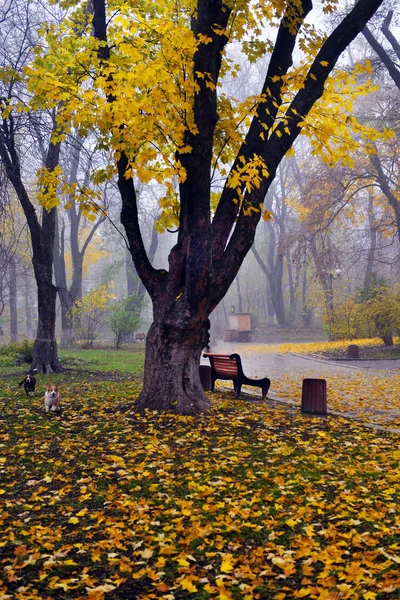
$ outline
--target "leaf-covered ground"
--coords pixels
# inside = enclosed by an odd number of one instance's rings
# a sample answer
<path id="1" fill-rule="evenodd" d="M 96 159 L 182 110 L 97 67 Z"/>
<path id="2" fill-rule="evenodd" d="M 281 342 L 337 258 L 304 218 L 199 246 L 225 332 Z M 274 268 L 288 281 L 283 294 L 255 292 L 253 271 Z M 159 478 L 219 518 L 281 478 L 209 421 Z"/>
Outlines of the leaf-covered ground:
<path id="1" fill-rule="evenodd" d="M 297 408 L 234 400 L 230 392 L 214 394 L 215 416 L 194 418 L 149 414 L 142 417 L 126 410 L 139 390 L 140 380 L 97 381 L 67 374 L 60 377 L 63 396 L 63 414 L 44 413 L 40 396 L 27 400 L 16 386 L 17 378 L 0 381 L 0 499 L 1 505 L 0 570 L 0 598 L 21 600 L 52 599 L 200 599 L 364 598 L 368 600 L 400 597 L 399 435 L 363 428 L 360 423 L 335 416 L 312 418 L 301 416 Z"/>

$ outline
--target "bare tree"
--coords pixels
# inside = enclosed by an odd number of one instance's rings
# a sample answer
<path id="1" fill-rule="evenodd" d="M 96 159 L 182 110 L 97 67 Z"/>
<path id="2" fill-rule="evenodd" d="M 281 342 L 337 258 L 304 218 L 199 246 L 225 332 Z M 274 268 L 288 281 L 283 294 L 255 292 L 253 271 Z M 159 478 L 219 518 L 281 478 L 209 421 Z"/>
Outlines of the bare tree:
<path id="1" fill-rule="evenodd" d="M 26 218 L 32 242 L 32 260 L 38 292 L 38 327 L 35 342 L 32 368 L 48 373 L 60 371 L 55 334 L 56 306 L 56 298 L 57 290 L 53 283 L 53 251 L 56 217 L 56 207 L 49 210 L 43 209 L 40 222 L 33 198 L 33 190 L 29 188 L 33 172 L 29 170 L 32 154 L 34 139 L 26 115 L 14 110 L 16 104 L 23 102 L 26 97 L 26 91 L 21 80 L 22 69 L 29 59 L 33 50 L 38 22 L 37 5 L 14 0 L 3 15 L 0 30 L 2 42 L 0 49 L 1 66 L 8 75 L 1 80 L 1 91 L 0 158 L 7 177 L 15 192 Z M 51 135 L 57 129 L 55 112 L 50 115 L 37 115 L 43 122 L 41 136 L 48 139 L 44 165 L 48 173 L 52 173 L 59 163 L 60 149 L 60 141 L 52 142 Z"/>

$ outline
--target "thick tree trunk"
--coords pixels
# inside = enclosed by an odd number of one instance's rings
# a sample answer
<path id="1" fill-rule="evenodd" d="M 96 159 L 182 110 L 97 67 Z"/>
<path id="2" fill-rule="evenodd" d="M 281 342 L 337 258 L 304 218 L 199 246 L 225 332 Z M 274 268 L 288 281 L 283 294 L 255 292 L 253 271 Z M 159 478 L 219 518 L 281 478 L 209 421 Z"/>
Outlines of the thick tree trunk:
<path id="1" fill-rule="evenodd" d="M 131 253 L 127 250 L 125 257 L 125 264 L 127 287 L 127 295 L 129 296 L 137 292 L 139 279 L 132 259 Z"/>
<path id="2" fill-rule="evenodd" d="M 273 275 L 270 281 L 271 291 L 271 300 L 274 307 L 275 314 L 277 319 L 279 328 L 285 329 L 287 325 L 285 310 L 283 290 L 282 286 L 283 272 L 283 265 L 278 265 L 277 270 Z"/>
<path id="3" fill-rule="evenodd" d="M 205 394 L 200 380 L 199 367 L 202 350 L 209 344 L 209 321 L 206 316 L 202 322 L 197 319 L 195 323 L 185 326 L 172 325 L 166 321 L 165 313 L 154 307 L 155 319 L 148 333 L 146 341 L 146 353 L 144 382 L 142 391 L 135 404 L 135 409 L 141 412 L 145 409 L 161 411 L 172 411 L 178 414 L 192 415 L 211 412 L 211 403 Z M 180 322 L 183 323 L 183 314 Z"/>
<path id="4" fill-rule="evenodd" d="M 34 354 L 31 369 L 36 369 L 40 373 L 56 373 L 62 370 L 58 360 L 57 343 L 55 337 L 56 305 L 57 289 L 54 285 L 43 282 L 38 283 L 38 324 L 37 333 L 34 345 Z"/>
<path id="5" fill-rule="evenodd" d="M 392 333 L 387 333 L 382 336 L 382 338 L 385 347 L 392 347 L 394 344 L 393 336 Z"/>

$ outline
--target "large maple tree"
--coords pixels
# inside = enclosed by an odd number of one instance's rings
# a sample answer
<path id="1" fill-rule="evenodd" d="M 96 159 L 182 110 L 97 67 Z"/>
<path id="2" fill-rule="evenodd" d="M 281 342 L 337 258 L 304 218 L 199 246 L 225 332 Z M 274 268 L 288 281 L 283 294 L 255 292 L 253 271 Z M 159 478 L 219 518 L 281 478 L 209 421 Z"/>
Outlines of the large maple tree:
<path id="1" fill-rule="evenodd" d="M 61 136 L 71 122 L 83 135 L 89 130 L 97 130 L 100 148 L 110 150 L 110 164 L 94 176 L 99 180 L 116 174 L 122 201 L 121 219 L 137 271 L 153 302 L 154 320 L 147 336 L 144 385 L 135 405 L 137 409 L 173 410 L 184 415 L 210 411 L 212 405 L 203 391 L 199 377 L 200 355 L 209 340 L 209 315 L 225 295 L 253 242 L 258 221 L 269 216 L 263 209 L 263 201 L 280 163 L 302 130 L 313 130 L 312 112 L 339 57 L 378 8 L 383 0 L 359 0 L 331 33 L 318 34 L 309 17 L 313 7 L 310 0 L 248 2 L 241 0 L 188 0 L 136 3 L 119 0 L 93 0 L 92 5 L 75 3 L 62 28 L 47 27 L 47 50 L 40 53 L 32 72 L 31 88 L 39 105 L 63 105 L 59 116 Z M 161 226 L 177 225 L 177 241 L 169 255 L 169 270 L 154 268 L 146 252 L 139 224 L 135 177 L 147 182 L 153 179 L 164 185 L 165 195 L 159 200 L 163 210 Z M 240 103 L 229 97 L 221 84 L 236 68 L 228 47 L 234 42 L 251 61 L 268 55 L 261 92 Z M 335 3 L 325 3 L 324 12 L 340 12 Z M 216 177 L 224 181 L 221 189 L 212 186 Z M 294 66 L 295 52 L 302 58 Z"/>

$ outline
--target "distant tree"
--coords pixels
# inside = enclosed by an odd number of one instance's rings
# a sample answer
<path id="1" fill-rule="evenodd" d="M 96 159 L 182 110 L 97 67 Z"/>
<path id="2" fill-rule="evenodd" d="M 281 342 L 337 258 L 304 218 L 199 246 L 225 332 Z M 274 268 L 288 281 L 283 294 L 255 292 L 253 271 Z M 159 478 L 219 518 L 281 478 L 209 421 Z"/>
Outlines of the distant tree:
<path id="1" fill-rule="evenodd" d="M 372 326 L 372 332 L 382 339 L 384 345 L 390 347 L 394 345 L 393 335 L 395 331 L 400 332 L 400 286 L 389 286 L 387 282 L 383 279 L 375 276 L 370 280 L 368 288 L 361 289 L 357 294 L 356 299 L 362 308 L 361 312 L 362 320 L 366 325 Z"/>
<path id="2" fill-rule="evenodd" d="M 82 347 L 87 348 L 92 348 L 102 329 L 105 325 L 108 308 L 107 306 L 110 296 L 106 286 L 101 284 L 80 299 L 76 301 L 70 311 L 74 328 L 75 334 Z"/>
<path id="3" fill-rule="evenodd" d="M 82 159 L 85 150 L 84 141 L 76 133 L 68 137 L 68 144 L 64 144 L 64 154 L 63 158 L 64 170 L 67 176 L 69 191 L 65 200 L 65 204 L 67 208 L 65 218 L 59 215 L 56 222 L 54 252 L 54 275 L 61 306 L 61 345 L 67 345 L 73 341 L 73 325 L 70 319 L 70 311 L 75 301 L 82 296 L 82 288 L 83 268 L 86 252 L 98 228 L 106 220 L 107 200 L 107 194 L 105 188 L 103 191 L 98 213 L 93 221 L 88 221 L 85 217 L 81 203 L 76 199 L 92 191 L 89 187 L 90 181 L 91 163 L 90 156 Z M 69 286 L 67 280 L 66 262 L 68 253 L 70 253 L 72 269 L 71 280 Z M 70 224 L 67 230 L 66 220 Z M 67 237 L 70 244 L 65 243 Z M 81 181 L 78 179 L 81 174 Z"/>
<path id="4" fill-rule="evenodd" d="M 110 307 L 110 314 L 109 321 L 111 329 L 114 334 L 114 338 L 116 349 L 120 348 L 123 342 L 127 341 L 130 337 L 138 328 L 141 324 L 140 312 L 142 303 L 140 298 L 136 295 L 131 295 Z"/>
<path id="5" fill-rule="evenodd" d="M 46 198 L 54 195 L 54 179 L 58 172 L 61 142 L 51 136 L 55 134 L 57 108 L 47 111 L 27 109 L 27 95 L 26 82 L 23 69 L 32 57 L 40 18 L 39 6 L 17 0 L 12 0 L 7 7 L 0 7 L 0 160 L 5 174 L 14 190 L 22 208 L 30 233 L 32 245 L 32 262 L 37 286 L 38 302 L 38 324 L 35 342 L 32 368 L 36 368 L 39 372 L 51 373 L 60 371 L 55 332 L 57 290 L 53 283 L 53 251 L 56 215 L 57 208 L 54 203 L 41 211 L 41 218 L 38 214 L 37 197 Z M 40 123 L 41 144 L 45 147 L 42 164 L 37 159 L 36 150 L 35 127 L 31 124 L 35 120 Z M 41 174 L 47 173 L 46 182 L 39 174 L 37 189 L 32 184 L 34 172 L 32 163 L 42 167 Z M 29 159 L 26 154 L 27 143 L 30 147 Z"/>

